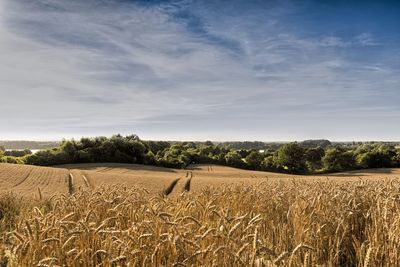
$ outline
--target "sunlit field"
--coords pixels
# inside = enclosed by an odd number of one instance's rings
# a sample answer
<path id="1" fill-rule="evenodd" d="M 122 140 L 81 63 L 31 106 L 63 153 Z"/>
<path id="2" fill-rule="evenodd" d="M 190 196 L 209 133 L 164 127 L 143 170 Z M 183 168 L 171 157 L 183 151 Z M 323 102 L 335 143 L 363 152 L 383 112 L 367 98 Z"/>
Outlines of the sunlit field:
<path id="1" fill-rule="evenodd" d="M 400 0 L 356 1 L 236 0 L 232 1 L 182 0 L 0 0 L 0 226 L 0 267 L 376 267 L 400 267 Z"/>
<path id="2" fill-rule="evenodd" d="M 129 168 L 125 165 L 73 165 L 56 168 L 33 167 L 2 164 L 0 168 L 2 184 L 15 189 L 13 194 L 3 193 L 0 202 L 2 213 L 2 263 L 8 262 L 9 266 L 396 266 L 400 259 L 400 194 L 400 182 L 397 170 L 381 170 L 373 172 L 337 174 L 326 177 L 316 176 L 306 177 L 248 171 L 216 166 L 193 166 L 189 170 L 157 169 L 135 165 Z M 19 179 L 15 178 L 26 172 L 30 173 Z M 12 179 L 4 178 L 7 171 Z M 212 178 L 215 182 L 208 184 Z"/>

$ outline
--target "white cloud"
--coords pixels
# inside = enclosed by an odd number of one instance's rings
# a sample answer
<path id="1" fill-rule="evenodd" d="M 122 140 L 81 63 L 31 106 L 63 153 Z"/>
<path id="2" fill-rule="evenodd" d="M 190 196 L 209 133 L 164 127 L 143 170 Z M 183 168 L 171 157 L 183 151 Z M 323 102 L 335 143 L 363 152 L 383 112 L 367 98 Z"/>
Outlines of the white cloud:
<path id="1" fill-rule="evenodd" d="M 321 46 L 328 47 L 334 47 L 345 48 L 353 46 L 376 46 L 377 44 L 374 39 L 372 35 L 369 33 L 362 33 L 360 34 L 355 36 L 353 40 L 350 40 L 346 41 L 339 37 L 335 36 L 326 36 L 322 38 L 321 38 L 319 43 Z"/>
<path id="2" fill-rule="evenodd" d="M 2 41 L 0 45 L 1 52 L 1 92 L 7 96 L 8 102 L 2 109 L 27 107 L 32 109 L 28 116 L 43 117 L 53 116 L 61 119 L 73 116 L 95 114 L 100 117 L 113 112 L 113 121 L 118 120 L 146 119 L 163 114 L 186 112 L 198 112 L 215 101 L 201 96 L 192 99 L 189 91 L 193 85 L 184 83 L 188 80 L 218 80 L 230 70 L 216 72 L 212 69 L 222 64 L 229 64 L 229 58 L 224 58 L 224 54 L 206 45 L 197 44 L 194 39 L 186 36 L 181 26 L 168 21 L 167 15 L 155 9 L 147 9 L 136 7 L 125 11 L 118 9 L 107 9 L 107 17 L 100 8 L 94 15 L 85 13 L 93 6 L 80 4 L 78 9 L 73 5 L 65 7 L 68 11 L 37 11 L 31 14 L 20 5 L 9 3 L 10 7 L 24 17 L 24 25 L 17 18 L 7 18 L 11 21 L 3 22 L 0 29 Z M 30 31 L 24 32 L 25 23 L 37 23 L 46 28 L 35 28 Z M 88 124 L 99 124 L 94 120 Z M 49 109 L 53 110 L 52 114 L 48 114 Z"/>
<path id="3" fill-rule="evenodd" d="M 366 103 L 378 97 L 396 99 L 388 96 L 399 82 L 395 72 L 388 67 L 375 62 L 367 64 L 349 59 L 345 53 L 339 53 L 332 48 L 350 49 L 353 45 L 371 45 L 375 42 L 370 34 L 362 34 L 349 41 L 330 35 L 321 39 L 308 37 L 291 29 L 281 22 L 281 18 L 290 15 L 296 7 L 288 2 L 284 5 L 274 5 L 258 8 L 244 4 L 239 11 L 224 5 L 224 12 L 213 6 L 219 4 L 208 2 L 190 2 L 178 4 L 142 5 L 116 1 L 76 0 L 65 1 L 57 0 L 49 1 L 1 0 L 0 6 L 0 94 L 7 100 L 0 107 L 1 132 L 11 134 L 27 131 L 44 136 L 50 133 L 75 135 L 108 134 L 123 131 L 133 131 L 151 136 L 186 132 L 200 136 L 202 132 L 238 131 L 238 137 L 242 137 L 238 128 L 254 127 L 256 132 L 270 131 L 269 136 L 290 130 L 289 123 L 309 123 L 311 117 L 315 129 L 325 124 L 325 117 L 332 113 L 337 117 L 345 117 L 348 112 L 360 116 L 366 111 L 353 108 L 359 98 Z M 396 106 L 389 102 L 384 112 L 397 112 Z M 391 81 L 390 86 L 384 89 L 386 81 Z"/>

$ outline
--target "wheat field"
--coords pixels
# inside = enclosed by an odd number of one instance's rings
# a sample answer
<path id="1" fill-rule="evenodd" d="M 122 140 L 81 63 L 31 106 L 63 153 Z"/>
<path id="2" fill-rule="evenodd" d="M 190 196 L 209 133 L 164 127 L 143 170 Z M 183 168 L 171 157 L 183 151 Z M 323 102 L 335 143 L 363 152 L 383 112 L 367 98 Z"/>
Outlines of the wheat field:
<path id="1" fill-rule="evenodd" d="M 33 190 L 34 182 L 31 188 L 33 198 L 20 188 L 19 194 L 26 194 L 25 201 L 11 194 L 0 199 L 1 208 L 19 205 L 20 212 L 12 216 L 12 225 L 3 232 L 1 240 L 0 266 L 361 266 L 399 266 L 400 258 L 400 181 L 397 177 L 397 169 L 384 173 L 367 172 L 342 174 L 326 177 L 296 177 L 254 172 L 247 172 L 248 177 L 242 176 L 246 172 L 217 166 L 197 166 L 189 170 L 174 171 L 163 182 L 150 184 L 133 183 L 128 176 L 132 172 L 138 172 L 145 179 L 156 178 L 156 172 L 151 176 L 152 170 L 134 170 L 143 167 L 135 166 L 130 169 L 115 165 L 110 167 L 100 166 L 67 166 L 57 169 L 50 168 L 45 172 L 65 177 L 59 181 L 41 182 L 48 191 L 52 183 L 62 185 L 63 189 L 51 195 L 43 192 L 40 186 Z M 208 185 L 208 174 L 213 173 L 222 180 Z M 114 177 L 113 183 L 98 183 L 107 176 Z M 224 173 L 232 176 L 231 180 L 224 178 Z"/>
<path id="2" fill-rule="evenodd" d="M 294 179 L 313 181 L 320 181 L 328 178 L 338 183 L 353 181 L 357 181 L 361 178 L 365 180 L 372 180 L 393 179 L 400 177 L 400 169 L 386 169 L 355 171 L 344 173 L 325 175 L 302 176 L 268 172 L 253 171 L 214 165 L 194 165 L 186 169 L 174 169 L 133 164 L 106 163 L 102 164 L 73 164 L 54 167 L 43 167 L 0 163 L 0 192 L 14 191 L 19 195 L 30 197 L 35 197 L 39 187 L 43 196 L 50 197 L 56 193 L 68 193 L 71 189 L 76 190 L 94 188 L 104 185 L 112 186 L 116 184 L 131 186 L 144 187 L 152 193 L 158 193 L 170 184 L 174 179 L 179 178 L 185 179 L 190 176 L 196 177 L 192 181 L 192 191 L 196 192 L 210 186 L 219 187 L 236 184 L 245 185 L 255 185 L 267 180 L 274 181 L 288 181 Z M 70 184 L 70 173 L 73 177 Z"/>

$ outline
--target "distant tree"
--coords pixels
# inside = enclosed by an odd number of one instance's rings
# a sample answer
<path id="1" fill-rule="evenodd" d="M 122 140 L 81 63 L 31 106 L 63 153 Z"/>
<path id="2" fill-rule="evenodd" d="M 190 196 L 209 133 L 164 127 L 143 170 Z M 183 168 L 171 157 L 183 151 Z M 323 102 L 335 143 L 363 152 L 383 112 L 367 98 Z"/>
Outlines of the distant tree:
<path id="1" fill-rule="evenodd" d="M 331 146 L 331 142 L 328 140 L 322 139 L 318 139 L 316 140 L 306 140 L 300 143 L 299 145 L 305 148 L 312 148 L 319 147 L 326 148 L 330 146 Z"/>
<path id="2" fill-rule="evenodd" d="M 226 163 L 225 156 L 226 156 L 225 152 L 220 152 L 217 156 L 216 154 L 214 158 L 216 163 L 217 164 L 225 165 Z"/>
<path id="3" fill-rule="evenodd" d="M 171 146 L 172 145 L 168 142 L 164 141 L 145 141 L 144 143 L 148 148 L 150 150 L 154 153 L 152 154 L 156 154 L 160 151 L 162 151 L 167 148 Z"/>
<path id="4" fill-rule="evenodd" d="M 214 146 L 213 142 L 209 141 L 207 141 L 203 144 L 206 146 Z"/>
<path id="5" fill-rule="evenodd" d="M 317 147 L 315 148 L 310 148 L 306 150 L 305 154 L 306 162 L 308 169 L 312 171 L 317 170 L 322 168 L 322 158 L 325 154 L 325 150 L 321 147 Z"/>
<path id="6" fill-rule="evenodd" d="M 262 150 L 267 148 L 270 147 L 278 148 L 280 145 L 281 144 L 273 143 L 266 143 L 258 141 L 251 141 L 253 142 L 247 141 L 238 142 L 240 141 L 235 141 L 233 142 L 224 142 L 220 143 L 221 146 L 227 148 L 235 150 Z"/>
<path id="7" fill-rule="evenodd" d="M 3 151 L 4 153 L 5 149 L 3 146 L 2 146 L 0 146 L 0 152 Z"/>
<path id="8" fill-rule="evenodd" d="M 251 151 L 245 158 L 245 160 L 248 166 L 252 169 L 258 170 L 261 169 L 261 164 L 263 160 L 264 159 L 262 154 L 261 154 L 257 151 Z"/>
<path id="9" fill-rule="evenodd" d="M 270 156 L 265 157 L 261 163 L 261 169 L 267 171 L 276 171 L 277 169 L 275 163 L 275 157 L 272 155 L 268 155 Z"/>
<path id="10" fill-rule="evenodd" d="M 145 156 L 144 159 L 144 163 L 147 165 L 156 165 L 156 157 L 152 151 L 148 151 Z"/>
<path id="11" fill-rule="evenodd" d="M 364 146 L 361 148 L 356 149 L 357 154 L 356 159 L 358 166 L 362 168 L 387 168 L 391 167 L 395 164 L 394 160 L 396 153 L 394 147 L 391 147 L 379 144 L 380 145 L 374 145 Z"/>
<path id="12" fill-rule="evenodd" d="M 76 156 L 77 162 L 82 163 L 88 163 L 93 162 L 93 159 L 90 152 L 86 149 L 82 150 L 80 150 L 78 151 Z"/>
<path id="13" fill-rule="evenodd" d="M 53 149 L 55 150 L 46 150 L 40 151 L 26 158 L 26 163 L 28 164 L 35 165 L 48 166 L 62 164 L 74 163 L 71 159 L 68 154 L 58 149 Z"/>
<path id="14" fill-rule="evenodd" d="M 396 167 L 400 167 L 400 149 L 397 149 L 396 152 L 396 154 L 393 158 L 394 166 Z"/>
<path id="15" fill-rule="evenodd" d="M 280 149 L 279 149 L 275 158 L 275 165 L 284 170 L 290 173 L 302 173 L 307 170 L 305 162 L 305 155 L 304 157 L 305 152 L 303 148 L 296 143 L 284 144 Z"/>
<path id="16" fill-rule="evenodd" d="M 0 163 L 4 163 L 19 164 L 25 164 L 25 162 L 23 158 L 21 157 L 5 156 L 1 157 L 0 158 Z"/>
<path id="17" fill-rule="evenodd" d="M 174 144 L 169 148 L 168 148 L 163 151 L 163 156 L 159 161 L 161 165 L 166 167 L 183 168 L 189 165 L 190 163 L 190 155 L 185 151 L 181 145 Z"/>
<path id="18" fill-rule="evenodd" d="M 186 149 L 196 149 L 197 147 L 196 143 L 194 142 L 186 142 L 182 143 L 183 147 Z"/>
<path id="19" fill-rule="evenodd" d="M 135 134 L 132 134 L 125 137 L 125 139 L 127 139 L 129 141 L 140 141 L 140 140 L 139 136 Z M 122 138 L 124 138 L 120 135 L 117 135 Z"/>
<path id="20" fill-rule="evenodd" d="M 5 151 L 3 152 L 5 156 L 18 157 L 23 157 L 23 156 L 32 154 L 32 153 L 29 149 L 25 149 L 23 150 L 13 150 Z"/>
<path id="21" fill-rule="evenodd" d="M 73 160 L 76 155 L 78 148 L 77 150 L 76 144 L 74 140 L 70 140 L 72 141 L 63 141 L 61 145 L 61 150 L 70 156 L 72 160 Z"/>
<path id="22" fill-rule="evenodd" d="M 7 152 L 5 156 L 0 149 L 0 157 L 2 162 L 11 162 L 41 165 L 52 165 L 72 163 L 101 162 L 109 162 L 132 163 L 156 165 L 167 167 L 184 168 L 192 163 L 219 164 L 241 168 L 245 168 L 294 173 L 303 173 L 309 170 L 341 171 L 359 168 L 373 168 L 395 166 L 400 166 L 400 147 L 393 147 L 400 144 L 389 143 L 385 144 L 381 143 L 335 143 L 335 148 L 324 149 L 320 147 L 310 147 L 305 150 L 302 146 L 312 146 L 318 144 L 325 146 L 331 143 L 326 140 L 315 140 L 305 141 L 300 145 L 296 143 L 287 144 L 277 143 L 247 142 L 226 142 L 216 145 L 209 141 L 203 143 L 199 142 L 176 142 L 154 141 L 141 141 L 137 135 L 122 136 L 118 134 L 109 138 L 105 137 L 83 138 L 78 141 L 70 140 L 63 140 L 57 148 L 49 149 L 30 155 L 28 151 Z M 264 149 L 263 153 L 258 152 L 260 148 Z M 9 158 L 3 158 L 8 154 Z"/>
<path id="23" fill-rule="evenodd" d="M 228 166 L 236 167 L 240 168 L 244 166 L 244 163 L 241 157 L 238 152 L 234 151 L 229 151 L 225 156 L 225 161 Z"/>
<path id="24" fill-rule="evenodd" d="M 213 155 L 214 153 L 215 147 L 213 145 L 209 145 L 209 144 L 207 145 L 200 145 L 198 149 L 198 154 L 199 152 L 200 156 L 208 157 L 209 155 Z"/>
<path id="25" fill-rule="evenodd" d="M 325 170 L 328 171 L 342 171 L 351 170 L 355 168 L 356 164 L 354 156 L 351 152 L 347 151 L 342 148 L 338 147 L 334 147 L 336 148 L 328 148 L 325 153 L 325 155 L 322 159 L 323 165 Z"/>
<path id="26" fill-rule="evenodd" d="M 246 158 L 253 150 L 242 149 L 237 151 L 238 153 L 241 157 L 242 158 Z"/>

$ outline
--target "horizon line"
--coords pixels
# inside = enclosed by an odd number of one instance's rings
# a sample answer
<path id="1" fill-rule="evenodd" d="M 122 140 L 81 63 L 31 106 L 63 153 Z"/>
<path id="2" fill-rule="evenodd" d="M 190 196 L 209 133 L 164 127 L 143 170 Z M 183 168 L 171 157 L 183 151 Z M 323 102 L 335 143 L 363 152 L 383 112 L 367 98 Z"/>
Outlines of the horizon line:
<path id="1" fill-rule="evenodd" d="M 214 143 L 235 142 L 252 142 L 275 143 L 289 143 L 298 142 L 311 141 L 326 140 L 332 143 L 342 143 L 361 142 L 365 143 L 370 142 L 381 142 L 396 143 L 400 143 L 400 140 L 375 139 L 361 139 L 347 140 L 343 139 L 343 140 L 324 138 L 295 139 L 289 140 L 263 140 L 259 139 L 231 140 L 223 140 L 201 139 L 194 139 L 190 140 L 184 139 L 180 140 L 166 139 L 150 139 L 142 138 L 138 136 L 140 140 L 145 141 L 155 141 L 178 142 L 205 142 L 209 141 Z M 83 138 L 90 138 L 103 137 L 110 138 L 115 135 L 108 136 L 106 135 L 98 135 L 94 136 L 85 136 L 68 138 L 52 139 L 0 139 L 0 142 L 60 142 L 64 140 L 68 141 L 73 140 L 78 141 Z M 127 135 L 120 135 L 125 137 L 129 135 Z"/>

